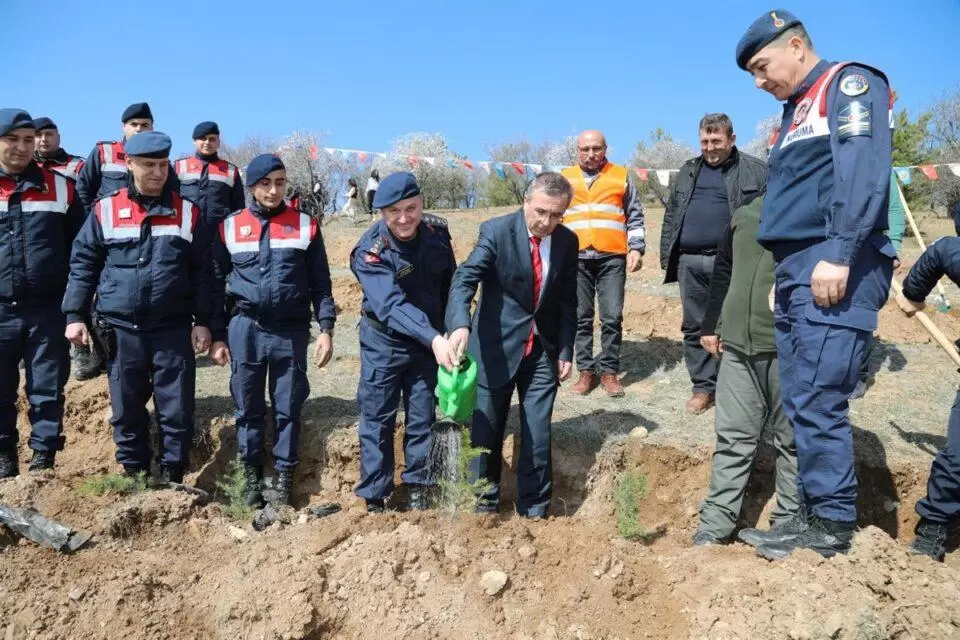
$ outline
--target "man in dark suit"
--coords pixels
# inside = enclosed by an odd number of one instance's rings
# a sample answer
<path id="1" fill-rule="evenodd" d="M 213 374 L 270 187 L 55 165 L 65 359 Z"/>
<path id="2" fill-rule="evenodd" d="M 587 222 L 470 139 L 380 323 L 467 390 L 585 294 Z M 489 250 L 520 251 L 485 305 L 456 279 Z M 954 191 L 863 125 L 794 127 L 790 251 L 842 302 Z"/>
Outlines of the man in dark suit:
<path id="1" fill-rule="evenodd" d="M 578 240 L 572 231 L 559 225 L 574 193 L 568 181 L 561 174 L 549 172 L 537 176 L 526 192 L 522 209 L 512 214 L 492 219 L 481 225 L 477 244 L 468 258 L 455 272 L 446 311 L 446 327 L 451 330 L 450 343 L 461 354 L 466 346 L 478 362 L 478 394 L 471 435 L 473 444 L 490 450 L 472 462 L 472 474 L 492 484 L 478 503 L 477 512 L 497 512 L 499 504 L 503 438 L 513 390 L 518 389 L 521 409 L 521 448 L 517 474 L 517 512 L 524 517 L 545 517 L 551 500 L 551 419 L 557 388 L 570 374 L 576 326 Z M 470 306 L 480 284 L 484 289 L 471 323 Z"/>

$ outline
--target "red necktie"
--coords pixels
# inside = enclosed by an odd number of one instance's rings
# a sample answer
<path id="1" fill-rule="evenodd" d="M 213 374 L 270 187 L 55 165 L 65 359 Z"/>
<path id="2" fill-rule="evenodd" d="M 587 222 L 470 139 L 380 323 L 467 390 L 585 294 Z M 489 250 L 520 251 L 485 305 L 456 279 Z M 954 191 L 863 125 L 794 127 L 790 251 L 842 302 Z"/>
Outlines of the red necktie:
<path id="1" fill-rule="evenodd" d="M 533 270 L 533 305 L 535 311 L 536 309 L 542 284 L 542 261 L 540 253 L 541 238 L 535 236 L 531 236 L 531 246 Z M 525 346 L 524 357 L 529 356 L 533 348 L 535 321 L 531 322 L 530 331 Z"/>

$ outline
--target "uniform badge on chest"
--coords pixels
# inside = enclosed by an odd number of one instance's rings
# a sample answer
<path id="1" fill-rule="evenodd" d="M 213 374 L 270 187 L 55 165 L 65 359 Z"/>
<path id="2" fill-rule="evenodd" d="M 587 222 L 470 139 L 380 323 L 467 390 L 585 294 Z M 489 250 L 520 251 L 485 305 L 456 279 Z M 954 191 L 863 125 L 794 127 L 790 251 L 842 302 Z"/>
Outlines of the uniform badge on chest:
<path id="1" fill-rule="evenodd" d="M 795 111 L 793 122 L 793 126 L 798 126 L 805 121 L 812 105 L 814 101 L 809 97 L 805 97 L 798 105 Z"/>
<path id="2" fill-rule="evenodd" d="M 252 227 L 248 225 L 240 226 L 240 233 L 241 237 L 250 237 L 252 234 Z"/>
<path id="3" fill-rule="evenodd" d="M 119 219 L 129 219 L 132 217 L 131 208 L 123 208 L 119 210 L 118 215 Z"/>

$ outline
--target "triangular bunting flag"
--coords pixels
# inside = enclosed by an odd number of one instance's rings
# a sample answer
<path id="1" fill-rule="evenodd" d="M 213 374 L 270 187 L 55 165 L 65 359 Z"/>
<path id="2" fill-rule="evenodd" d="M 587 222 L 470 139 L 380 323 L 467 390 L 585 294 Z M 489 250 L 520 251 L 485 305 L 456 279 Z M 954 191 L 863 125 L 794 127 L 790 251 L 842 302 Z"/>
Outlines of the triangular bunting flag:
<path id="1" fill-rule="evenodd" d="M 543 172 L 543 165 L 539 164 L 529 164 L 528 166 L 536 176 Z"/>
<path id="2" fill-rule="evenodd" d="M 960 164 L 949 164 L 948 166 L 953 174 L 956 176 L 960 177 Z"/>
<path id="3" fill-rule="evenodd" d="M 431 166 L 435 166 L 435 158 L 431 157 L 422 157 L 424 158 L 420 158 L 429 165 Z"/>
<path id="4" fill-rule="evenodd" d="M 316 159 L 318 154 L 318 147 L 315 145 L 311 145 L 309 149 L 310 153 L 312 159 Z"/>
<path id="5" fill-rule="evenodd" d="M 938 176 L 935 165 L 922 165 L 918 167 L 923 174 L 930 180 L 938 180 Z"/>
<path id="6" fill-rule="evenodd" d="M 524 173 L 524 166 L 520 163 L 512 162 L 510 163 L 509 163 L 519 175 L 523 175 Z"/>
<path id="7" fill-rule="evenodd" d="M 488 162 L 479 162 L 478 164 L 479 168 L 489 175 L 491 171 L 490 163 Z"/>
<path id="8" fill-rule="evenodd" d="M 636 168 L 635 171 L 637 176 L 641 181 L 646 182 L 649 180 L 649 174 L 648 169 L 642 168 Z"/>
<path id="9" fill-rule="evenodd" d="M 362 163 L 366 163 L 368 159 L 368 154 L 362 151 L 357 153 L 358 160 Z"/>
<path id="10" fill-rule="evenodd" d="M 895 167 L 894 171 L 900 183 L 905 186 L 912 184 L 912 178 L 911 171 L 909 167 Z"/>
<path id="11" fill-rule="evenodd" d="M 665 187 L 669 186 L 670 170 L 656 170 L 657 178 L 661 185 Z"/>
<path id="12" fill-rule="evenodd" d="M 468 169 L 473 170 L 474 166 L 472 162 L 468 160 L 461 160 L 462 165 Z"/>
<path id="13" fill-rule="evenodd" d="M 323 150 L 327 153 L 331 155 L 335 155 L 335 152 L 336 150 L 332 148 L 324 148 Z"/>
<path id="14" fill-rule="evenodd" d="M 419 162 L 419 158 L 415 156 L 408 156 L 408 161 L 411 166 L 415 168 L 419 168 L 420 164 Z"/>
<path id="15" fill-rule="evenodd" d="M 498 164 L 497 164 L 495 168 L 498 175 L 500 179 L 505 179 L 505 174 L 502 165 Z"/>

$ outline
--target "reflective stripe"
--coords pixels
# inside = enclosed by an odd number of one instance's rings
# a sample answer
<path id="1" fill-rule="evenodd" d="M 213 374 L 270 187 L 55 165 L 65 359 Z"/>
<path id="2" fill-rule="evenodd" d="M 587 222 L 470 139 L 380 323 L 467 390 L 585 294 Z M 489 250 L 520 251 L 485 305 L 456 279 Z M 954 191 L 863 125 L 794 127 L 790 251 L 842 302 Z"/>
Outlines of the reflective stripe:
<path id="1" fill-rule="evenodd" d="M 8 211 L 8 203 L 6 200 L 2 200 L 1 202 L 0 200 L 0 212 L 5 213 Z"/>
<path id="2" fill-rule="evenodd" d="M 113 203 L 113 198 L 104 198 L 97 202 L 98 211 L 97 212 L 101 225 L 103 237 L 105 241 L 112 240 L 118 240 L 139 239 L 141 230 L 139 225 L 135 225 L 119 227 L 114 226 Z"/>
<path id="3" fill-rule="evenodd" d="M 622 232 L 626 230 L 626 223 L 609 220 L 590 219 L 592 220 L 581 220 L 565 223 L 565 226 L 569 229 L 575 231 L 583 229 L 608 229 Z"/>
<path id="4" fill-rule="evenodd" d="M 300 226 L 298 238 L 282 239 L 275 239 L 271 237 L 269 243 L 270 249 L 297 249 L 306 250 L 309 246 L 311 238 L 311 220 L 309 215 L 300 212 Z"/>
<path id="5" fill-rule="evenodd" d="M 644 228 L 636 229 L 629 230 L 627 234 L 629 238 L 639 238 L 641 239 L 645 237 Z"/>
<path id="6" fill-rule="evenodd" d="M 54 179 L 54 187 L 56 200 L 22 200 L 20 204 L 21 210 L 25 213 L 43 212 L 47 211 L 66 214 L 69 207 L 69 204 L 67 200 L 68 194 L 67 178 L 58 173 L 50 172 Z"/>
<path id="7" fill-rule="evenodd" d="M 189 242 L 193 241 L 193 208 L 190 202 L 182 199 L 181 206 L 181 221 L 179 225 L 173 224 L 158 224 L 154 222 L 151 227 L 151 235 L 155 237 L 160 236 L 177 236 L 181 237 Z"/>
<path id="8" fill-rule="evenodd" d="M 597 212 L 617 214 L 623 214 L 624 212 L 623 208 L 612 205 L 602 204 L 592 204 L 588 203 L 574 206 L 567 209 L 564 215 L 574 215 L 579 213 L 583 213 L 591 211 Z"/>
<path id="9" fill-rule="evenodd" d="M 224 243 L 230 254 L 233 255 L 244 252 L 259 252 L 259 237 L 253 236 L 245 240 L 237 240 L 237 229 L 236 224 L 237 216 L 230 216 L 223 221 L 224 237 Z M 247 225 L 239 225 L 242 227 Z"/>
<path id="10" fill-rule="evenodd" d="M 194 180 L 201 180 L 201 173 L 185 172 L 183 173 L 178 173 L 178 178 L 183 182 Z"/>
<path id="11" fill-rule="evenodd" d="M 108 172 L 127 173 L 127 168 L 125 164 L 110 163 L 105 163 L 101 165 L 101 170 L 104 172 Z"/>
<path id="12" fill-rule="evenodd" d="M 224 184 L 232 186 L 233 182 L 233 178 L 232 175 L 224 176 L 225 175 L 215 174 L 208 171 L 208 181 L 214 181 L 219 182 Z"/>

